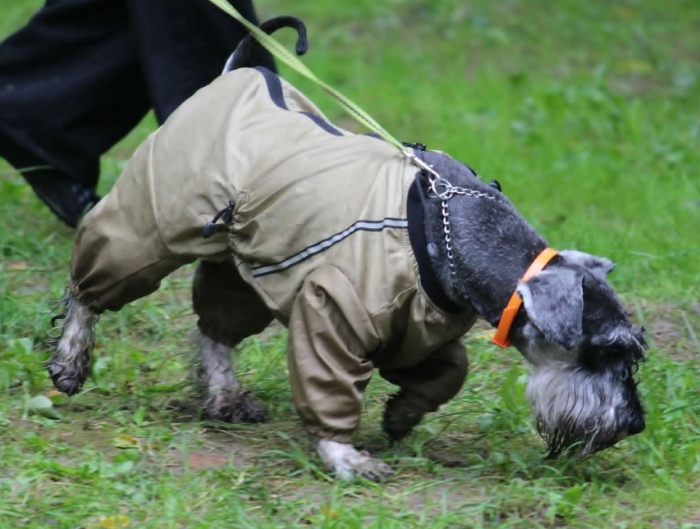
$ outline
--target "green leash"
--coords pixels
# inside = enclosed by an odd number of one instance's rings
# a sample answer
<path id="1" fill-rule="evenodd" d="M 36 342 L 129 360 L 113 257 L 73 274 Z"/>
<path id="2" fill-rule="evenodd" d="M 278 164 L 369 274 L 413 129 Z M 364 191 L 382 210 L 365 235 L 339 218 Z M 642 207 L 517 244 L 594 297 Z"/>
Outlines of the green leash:
<path id="1" fill-rule="evenodd" d="M 321 87 L 326 91 L 357 121 L 364 126 L 377 134 L 383 139 L 393 145 L 414 164 L 430 173 L 436 178 L 440 178 L 438 174 L 426 164 L 420 160 L 407 148 L 380 125 L 366 112 L 344 95 L 320 79 L 301 61 L 275 39 L 244 18 L 237 10 L 224 0 L 208 0 L 230 15 L 247 28 L 263 47 L 267 49 L 273 56 L 294 70 Z"/>

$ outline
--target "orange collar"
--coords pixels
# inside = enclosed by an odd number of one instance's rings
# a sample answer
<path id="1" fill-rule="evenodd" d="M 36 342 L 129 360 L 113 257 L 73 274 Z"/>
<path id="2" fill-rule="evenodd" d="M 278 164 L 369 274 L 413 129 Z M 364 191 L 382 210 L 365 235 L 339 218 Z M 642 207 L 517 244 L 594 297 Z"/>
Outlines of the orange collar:
<path id="1" fill-rule="evenodd" d="M 499 324 L 492 340 L 495 344 L 503 348 L 507 347 L 511 344 L 508 336 L 515 317 L 522 303 L 521 297 L 515 292 L 514 292 L 502 314 Z M 535 259 L 522 277 L 522 281 L 526 281 L 541 271 L 554 256 L 558 255 L 557 251 L 551 248 L 545 248 Z"/>

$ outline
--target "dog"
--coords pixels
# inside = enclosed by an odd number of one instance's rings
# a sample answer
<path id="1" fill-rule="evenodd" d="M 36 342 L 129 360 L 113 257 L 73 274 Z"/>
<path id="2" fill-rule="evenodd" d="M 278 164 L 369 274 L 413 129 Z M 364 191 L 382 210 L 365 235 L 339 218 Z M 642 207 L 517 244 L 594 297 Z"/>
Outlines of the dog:
<path id="1" fill-rule="evenodd" d="M 258 45 L 248 36 L 230 58 L 222 76 L 190 98 L 139 147 L 110 193 L 82 220 L 73 249 L 70 280 L 61 310 L 52 322 L 57 331 L 46 366 L 56 388 L 70 395 L 79 391 L 87 376 L 98 315 L 155 292 L 164 277 L 186 263 L 199 261 L 193 283 L 193 305 L 200 335 L 198 376 L 204 391 L 203 409 L 210 418 L 235 422 L 260 422 L 264 411 L 238 383 L 230 351 L 245 338 L 260 332 L 275 318 L 290 329 L 287 355 L 293 401 L 321 459 L 339 478 L 383 480 L 392 474 L 391 467 L 352 447 L 352 437 L 359 424 L 363 393 L 374 371 L 400 389 L 387 400 L 382 426 L 391 441 L 403 440 L 422 419 L 458 394 L 467 376 L 468 364 L 463 338 L 479 316 L 498 329 L 502 346 L 511 343 L 533 367 L 525 391 L 550 457 L 592 455 L 646 428 L 635 375 L 647 349 L 643 329 L 632 323 L 606 276 L 614 267 L 609 259 L 574 250 L 556 252 L 520 215 L 495 181 L 487 185 L 468 165 L 418 144 L 405 144 L 410 156 L 404 158 L 391 144 L 370 134 L 353 134 L 336 127 L 297 89 L 268 70 L 254 66 Z M 308 48 L 305 26 L 297 19 L 287 17 L 260 25 L 267 33 L 288 26 L 298 30 L 297 54 Z"/>

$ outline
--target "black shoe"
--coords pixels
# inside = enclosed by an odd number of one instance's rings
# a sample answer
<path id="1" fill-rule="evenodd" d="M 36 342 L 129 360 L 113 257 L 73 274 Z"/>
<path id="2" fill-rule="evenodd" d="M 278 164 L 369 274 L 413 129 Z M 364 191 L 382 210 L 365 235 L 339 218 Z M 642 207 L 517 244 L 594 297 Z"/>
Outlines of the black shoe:
<path id="1" fill-rule="evenodd" d="M 72 228 L 76 228 L 82 218 L 100 199 L 94 189 L 69 178 L 62 172 L 52 167 L 47 163 L 30 152 L 25 145 L 17 142 L 0 131 L 0 156 L 17 169 L 39 197 L 59 219 Z"/>
<path id="2" fill-rule="evenodd" d="M 23 173 L 24 177 L 39 197 L 59 219 L 72 228 L 76 228 L 84 215 L 98 203 L 100 198 L 94 190 L 76 182 L 72 182 L 56 172 L 42 170 Z"/>

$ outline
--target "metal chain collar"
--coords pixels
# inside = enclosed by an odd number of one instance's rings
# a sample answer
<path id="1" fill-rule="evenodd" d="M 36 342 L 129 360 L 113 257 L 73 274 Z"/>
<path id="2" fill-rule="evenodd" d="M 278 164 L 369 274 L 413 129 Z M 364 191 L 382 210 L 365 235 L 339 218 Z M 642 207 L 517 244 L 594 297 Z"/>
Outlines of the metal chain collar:
<path id="1" fill-rule="evenodd" d="M 452 185 L 450 182 L 443 178 L 430 166 L 425 165 L 429 175 L 429 195 L 441 199 L 441 211 L 447 258 L 450 273 L 453 286 L 456 287 L 456 272 L 454 264 L 454 257 L 452 243 L 449 207 L 449 201 L 454 195 L 468 196 L 490 200 L 496 200 L 495 196 L 482 192 L 467 188 Z"/>
<path id="2" fill-rule="evenodd" d="M 440 176 L 431 166 L 416 156 L 407 149 L 403 152 L 410 160 L 413 164 L 417 166 L 428 174 L 429 190 L 429 194 L 434 198 L 439 198 L 441 201 L 441 211 L 443 222 L 443 230 L 445 235 L 446 253 L 453 286 L 456 288 L 456 273 L 454 263 L 454 256 L 451 241 L 451 226 L 449 216 L 449 201 L 454 195 L 469 196 L 491 200 L 496 200 L 495 196 L 482 192 L 467 188 L 452 185 L 449 181 Z"/>

